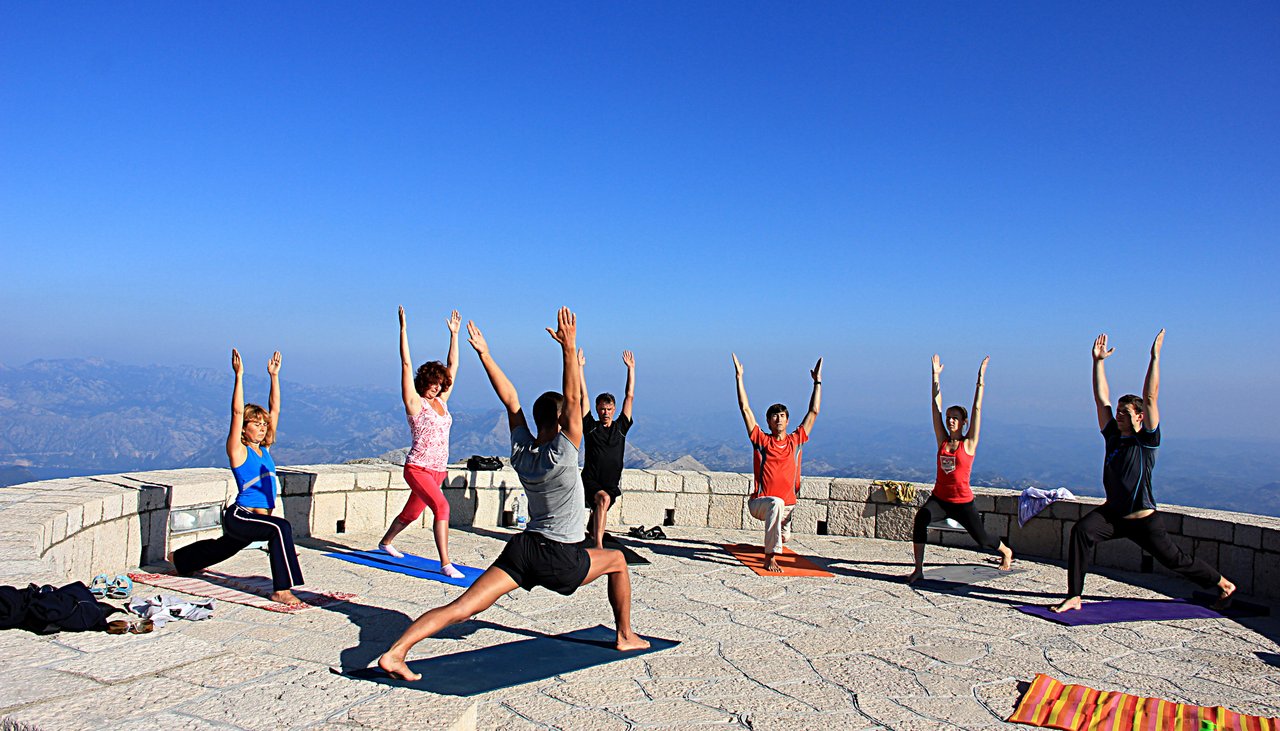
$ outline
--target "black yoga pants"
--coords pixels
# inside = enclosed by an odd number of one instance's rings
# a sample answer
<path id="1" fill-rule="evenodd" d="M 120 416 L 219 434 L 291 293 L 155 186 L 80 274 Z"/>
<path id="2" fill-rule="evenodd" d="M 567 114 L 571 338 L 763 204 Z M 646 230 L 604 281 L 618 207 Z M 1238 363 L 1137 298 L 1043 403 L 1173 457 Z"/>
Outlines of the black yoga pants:
<path id="1" fill-rule="evenodd" d="M 972 538 L 983 548 L 994 550 L 1000 545 L 1000 540 L 992 537 L 984 530 L 981 518 L 976 509 L 973 500 L 962 503 L 947 502 L 931 496 L 917 512 L 913 528 L 913 542 L 920 544 L 927 543 L 927 532 L 929 524 L 943 518 L 950 518 L 961 524 Z"/>
<path id="2" fill-rule="evenodd" d="M 238 505 L 232 505 L 223 512 L 223 537 L 193 543 L 174 552 L 173 562 L 178 573 L 184 575 L 193 573 L 226 560 L 256 541 L 267 541 L 269 548 L 273 587 L 277 591 L 285 590 L 304 583 L 292 536 L 291 524 L 283 518 L 255 513 Z"/>
<path id="3" fill-rule="evenodd" d="M 1085 576 L 1087 572 L 1089 551 L 1098 543 L 1115 538 L 1128 538 L 1163 565 L 1203 587 L 1215 587 L 1221 579 L 1220 573 L 1202 560 L 1193 558 L 1185 553 L 1169 538 L 1160 513 L 1156 512 L 1144 518 L 1128 519 L 1112 516 L 1098 508 L 1085 515 L 1072 529 L 1068 569 L 1068 597 L 1082 597 Z"/>

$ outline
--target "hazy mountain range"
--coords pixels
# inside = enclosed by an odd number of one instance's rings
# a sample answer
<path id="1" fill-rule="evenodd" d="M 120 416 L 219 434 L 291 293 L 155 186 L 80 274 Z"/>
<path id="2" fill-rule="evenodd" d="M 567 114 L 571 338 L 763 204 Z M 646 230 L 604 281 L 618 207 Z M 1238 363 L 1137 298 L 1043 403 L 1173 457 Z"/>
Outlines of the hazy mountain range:
<path id="1" fill-rule="evenodd" d="M 224 465 L 230 378 L 226 372 L 184 367 L 126 365 L 94 359 L 36 361 L 20 367 L 0 366 L 0 486 L 60 476 L 167 468 Z M 398 393 L 387 389 L 309 386 L 285 381 L 280 443 L 272 450 L 280 464 L 329 463 L 376 456 L 406 446 L 409 435 Z M 1226 509 L 1280 516 L 1280 491 L 1273 443 L 1230 439 L 1182 440 L 1172 431 L 1166 432 L 1157 472 L 1157 498 L 1160 502 Z M 1009 425 L 988 418 L 973 475 L 975 484 L 998 487 L 1067 486 L 1078 494 L 1100 495 L 1102 440 L 1093 429 Z M 805 455 L 805 474 L 933 481 L 933 436 L 926 418 L 919 424 L 863 424 L 849 417 L 822 414 Z M 751 457 L 739 419 L 666 414 L 650 423 L 641 409 L 628 441 L 627 466 L 750 471 Z M 509 445 L 505 418 L 499 409 L 471 411 L 455 408 L 450 452 L 458 459 L 473 454 L 505 454 Z M 266 378 L 249 374 L 245 383 L 250 399 L 266 397 Z"/>

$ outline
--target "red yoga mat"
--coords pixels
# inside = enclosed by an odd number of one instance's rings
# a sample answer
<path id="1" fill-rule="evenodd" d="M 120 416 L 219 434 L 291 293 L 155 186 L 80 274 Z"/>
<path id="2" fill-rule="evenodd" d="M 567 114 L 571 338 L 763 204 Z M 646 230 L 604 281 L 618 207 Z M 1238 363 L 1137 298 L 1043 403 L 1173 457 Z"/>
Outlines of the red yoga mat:
<path id="1" fill-rule="evenodd" d="M 782 569 L 781 574 L 764 570 L 765 555 L 762 547 L 743 544 L 728 544 L 723 546 L 728 552 L 757 574 L 763 576 L 794 576 L 817 577 L 832 577 L 833 574 L 820 568 L 807 559 L 784 547 L 781 554 L 776 554 L 776 561 Z"/>

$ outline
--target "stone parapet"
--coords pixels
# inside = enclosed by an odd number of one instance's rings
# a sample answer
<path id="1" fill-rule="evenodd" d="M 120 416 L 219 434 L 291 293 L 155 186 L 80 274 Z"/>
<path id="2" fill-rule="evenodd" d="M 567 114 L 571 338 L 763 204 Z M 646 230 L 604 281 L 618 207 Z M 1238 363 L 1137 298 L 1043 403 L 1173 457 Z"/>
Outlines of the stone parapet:
<path id="1" fill-rule="evenodd" d="M 116 573 L 160 560 L 175 547 L 221 534 L 218 526 L 182 531 L 171 530 L 171 511 L 217 511 L 236 495 L 229 470 L 209 468 L 156 471 L 51 480 L 0 488 L 0 584 L 88 579 L 97 573 Z M 330 537 L 345 533 L 376 533 L 399 515 L 410 493 L 399 466 L 383 465 L 300 465 L 280 468 L 283 510 L 298 536 Z M 664 525 L 737 529 L 758 526 L 746 507 L 752 476 L 739 473 L 650 470 L 625 470 L 622 483 L 623 494 L 609 514 L 610 525 Z M 1280 518 L 1164 505 L 1161 511 L 1170 536 L 1186 551 L 1218 567 L 1245 592 L 1280 599 Z M 792 524 L 793 532 L 910 541 L 916 508 L 927 499 L 932 486 L 916 483 L 914 501 L 899 504 L 875 479 L 804 477 Z M 1025 526 L 1018 526 L 1017 495 L 1007 490 L 975 488 L 975 503 L 989 532 L 1002 538 L 1021 556 L 1064 561 L 1075 522 L 1102 502 L 1089 497 L 1051 505 Z M 451 525 L 493 528 L 510 522 L 521 487 L 512 469 L 478 472 L 451 465 L 443 490 L 450 506 Z M 1133 544 L 1115 540 L 1090 557 L 1096 566 L 1134 571 L 1165 571 Z M 930 531 L 929 542 L 951 546 L 973 546 L 964 533 Z M 428 529 L 432 518 L 426 511 L 415 524 Z"/>

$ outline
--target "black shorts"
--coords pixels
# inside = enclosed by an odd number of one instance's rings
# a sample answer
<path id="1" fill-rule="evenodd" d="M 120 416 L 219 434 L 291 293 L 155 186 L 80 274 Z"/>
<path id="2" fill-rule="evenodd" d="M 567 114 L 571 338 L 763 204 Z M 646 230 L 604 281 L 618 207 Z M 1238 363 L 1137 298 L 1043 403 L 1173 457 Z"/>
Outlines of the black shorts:
<path id="1" fill-rule="evenodd" d="M 616 502 L 621 495 L 621 491 L 618 482 L 605 483 L 595 478 L 583 475 L 583 480 L 585 504 L 588 509 L 595 507 L 595 496 L 598 491 L 605 491 L 611 498 L 611 505 Z"/>
<path id="2" fill-rule="evenodd" d="M 568 544 L 553 540 L 539 533 L 527 530 L 512 537 L 493 565 L 508 574 L 519 586 L 527 591 L 539 585 L 566 596 L 573 594 L 582 584 L 590 571 L 590 556 L 581 544 Z"/>

